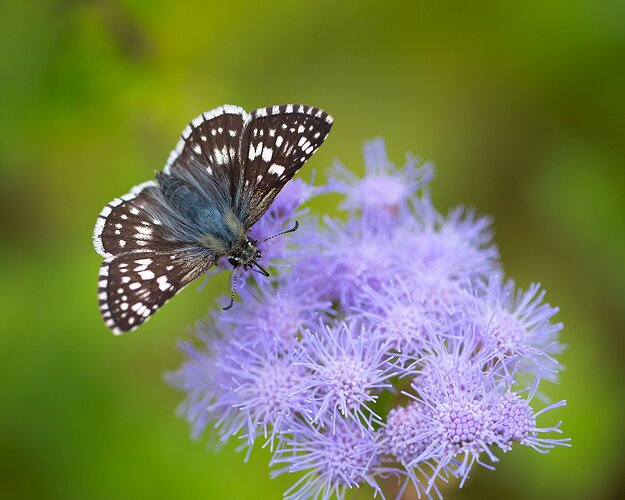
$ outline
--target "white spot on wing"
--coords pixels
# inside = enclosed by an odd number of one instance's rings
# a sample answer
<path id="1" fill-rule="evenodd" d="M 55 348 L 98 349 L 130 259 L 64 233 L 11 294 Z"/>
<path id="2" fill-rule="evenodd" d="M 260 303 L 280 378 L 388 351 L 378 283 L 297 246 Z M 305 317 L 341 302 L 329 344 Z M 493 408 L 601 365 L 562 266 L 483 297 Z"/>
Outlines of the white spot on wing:
<path id="1" fill-rule="evenodd" d="M 221 165 L 225 163 L 225 159 L 221 151 L 217 148 L 215 148 L 213 152 L 215 157 L 216 162 Z"/>
<path id="2" fill-rule="evenodd" d="M 171 286 L 168 282 L 167 276 L 163 275 L 164 276 L 161 276 L 156 280 L 160 290 L 162 291 L 166 291 L 167 289 L 171 287 Z"/>
<path id="3" fill-rule="evenodd" d="M 142 279 L 147 280 L 153 279 L 155 276 L 153 272 L 149 270 L 144 270 L 146 271 L 141 271 L 139 274 Z"/>
<path id="4" fill-rule="evenodd" d="M 267 162 L 271 161 L 273 154 L 273 150 L 270 148 L 265 147 L 262 152 L 262 159 L 266 162 Z"/>
<path id="5" fill-rule="evenodd" d="M 273 174 L 277 176 L 281 176 L 284 172 L 285 171 L 285 167 L 277 164 L 272 164 L 268 171 L 269 174 Z"/>

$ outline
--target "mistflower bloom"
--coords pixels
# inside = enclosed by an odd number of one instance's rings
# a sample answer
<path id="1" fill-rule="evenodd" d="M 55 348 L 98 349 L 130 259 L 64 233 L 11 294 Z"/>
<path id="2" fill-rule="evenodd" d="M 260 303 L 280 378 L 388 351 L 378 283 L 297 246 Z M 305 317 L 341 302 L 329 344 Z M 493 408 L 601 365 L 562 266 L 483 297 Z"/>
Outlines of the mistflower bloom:
<path id="1" fill-rule="evenodd" d="M 431 443 L 428 439 L 424 439 L 423 435 L 430 423 L 428 416 L 430 409 L 415 400 L 404 406 L 397 406 L 389 411 L 385 424 L 378 433 L 378 439 L 380 450 L 386 458 L 397 464 L 401 467 L 399 473 L 407 478 L 397 497 L 401 496 L 409 481 L 414 487 L 418 495 L 427 488 L 422 481 L 427 477 L 431 467 L 428 462 L 417 462 Z M 434 484 L 434 492 L 440 497 L 440 493 Z"/>
<path id="2" fill-rule="evenodd" d="M 407 353 L 418 351 L 423 342 L 433 331 L 446 336 L 459 320 L 459 315 L 470 307 L 475 299 L 457 282 L 449 280 L 437 280 L 427 274 L 415 273 L 408 280 L 403 277 L 396 277 L 376 290 L 370 287 L 364 287 L 361 293 L 364 299 L 360 308 L 354 308 L 357 317 L 363 317 L 379 330 L 391 347 L 400 352 Z"/>
<path id="3" fill-rule="evenodd" d="M 446 218 L 434 209 L 428 196 L 424 196 L 415 203 L 417 212 L 415 218 L 419 228 L 406 235 L 406 246 L 412 250 L 414 266 L 423 273 L 438 279 L 456 281 L 467 287 L 472 287 L 481 279 L 495 275 L 499 272 L 500 265 L 498 261 L 499 255 L 498 249 L 491 243 L 490 218 L 477 216 L 472 212 L 459 207 L 451 211 Z"/>
<path id="4" fill-rule="evenodd" d="M 503 390 L 490 373 L 481 371 L 479 366 L 467 366 L 462 364 L 451 369 L 442 366 L 439 373 L 435 359 L 428 359 L 428 376 L 415 378 L 411 387 L 411 391 L 406 394 L 428 410 L 422 413 L 423 421 L 414 438 L 423 450 L 419 456 L 415 457 L 408 467 L 419 466 L 429 463 L 432 469 L 428 486 L 428 491 L 439 476 L 451 473 L 462 478 L 461 486 L 466 479 L 472 467 L 476 462 L 488 468 L 493 468 L 481 460 L 480 455 L 484 454 L 491 463 L 498 460 L 491 449 L 496 443 L 493 408 Z"/>
<path id="5" fill-rule="evenodd" d="M 369 427 L 372 420 L 377 422 L 381 419 L 372 408 L 382 390 L 393 388 L 389 380 L 397 373 L 384 343 L 380 337 L 365 329 L 364 325 L 356 322 L 341 323 L 336 327 L 322 325 L 313 331 L 307 331 L 302 339 L 303 365 L 310 371 L 312 398 L 316 407 L 313 422 L 318 423 L 329 421 L 334 429 L 338 418 L 343 417 L 360 422 L 366 422 Z"/>
<path id="6" fill-rule="evenodd" d="M 295 346 L 288 350 L 284 351 L 279 339 L 268 340 L 255 345 L 235 343 L 232 348 L 218 363 L 223 371 L 232 381 L 228 405 L 239 410 L 224 426 L 229 428 L 223 434 L 228 436 L 238 434 L 251 448 L 259 434 L 272 449 L 275 435 L 289 427 L 288 419 L 296 418 L 300 415 L 308 416 L 312 413 L 307 392 L 312 382 L 312 376 L 298 363 L 302 351 Z M 228 397 L 225 393 L 220 407 Z"/>
<path id="7" fill-rule="evenodd" d="M 336 433 L 332 431 L 330 426 L 319 428 L 300 422 L 293 425 L 291 432 L 280 437 L 280 443 L 271 462 L 272 466 L 282 466 L 271 473 L 273 477 L 286 472 L 293 473 L 302 472 L 304 473 L 290 489 L 285 492 L 284 498 L 291 500 L 318 498 L 326 500 L 333 497 L 344 498 L 347 489 L 357 488 L 365 484 L 370 486 L 376 492 L 382 492 L 376 480 L 376 475 L 382 475 L 388 471 L 381 467 L 379 449 L 373 434 L 352 421 L 342 420 L 337 423 Z"/>
<path id="8" fill-rule="evenodd" d="M 393 240 L 389 241 L 389 236 L 381 233 L 360 219 L 353 219 L 346 222 L 324 218 L 325 227 L 316 229 L 312 226 L 298 235 L 295 239 L 303 242 L 293 264 L 293 274 L 299 278 L 308 278 L 311 288 L 310 292 L 316 294 L 322 300 L 336 301 L 346 308 L 358 305 L 362 299 L 362 288 L 367 286 L 377 289 L 387 280 L 401 270 L 403 264 Z"/>
<path id="9" fill-rule="evenodd" d="M 444 214 L 433 207 L 428 184 L 433 177 L 433 167 L 408 156 L 405 165 L 397 167 L 388 160 L 382 140 L 365 144 L 365 176 L 360 180 L 345 167 L 335 166 L 326 185 L 316 187 L 297 180 L 290 181 L 250 232 L 263 254 L 262 264 L 271 271 L 269 279 L 256 273 L 238 273 L 238 299 L 231 311 L 221 311 L 228 298 L 220 297 L 207 322 L 197 326 L 197 341 L 181 344 L 188 361 L 167 379 L 187 393 L 179 411 L 190 421 L 195 438 L 210 428 L 221 443 L 232 439 L 249 454 L 255 445 L 266 447 L 271 454 L 272 476 L 295 472 L 294 484 L 284 493 L 286 499 L 342 498 L 361 486 L 376 496 L 401 498 L 409 488 L 419 497 L 440 498 L 451 488 L 462 486 L 477 465 L 492 469 L 499 455 L 525 445 L 541 453 L 569 444 L 561 435 L 560 423 L 544 427 L 537 420 L 566 402 L 550 403 L 539 387 L 541 378 L 556 382 L 560 367 L 556 358 L 564 348 L 558 337 L 563 326 L 553 320 L 558 310 L 543 301 L 544 293 L 537 284 L 522 292 L 505 276 L 492 235 L 491 220 L 459 206 Z M 329 192 L 345 196 L 339 208 L 347 212 L 343 217 L 314 216 L 300 204 Z M 298 219 L 299 230 L 282 235 Z M 541 407 L 534 408 L 532 400 L 541 400 Z M 395 483 L 400 491 L 385 489 Z"/>
<path id="10" fill-rule="evenodd" d="M 432 165 L 426 163 L 420 166 L 416 158 L 409 156 L 406 163 L 402 168 L 398 168 L 388 160 L 383 139 L 378 139 L 364 145 L 365 167 L 366 176 L 360 180 L 347 168 L 339 164 L 334 167 L 326 190 L 336 192 L 345 195 L 345 200 L 339 208 L 351 211 L 359 211 L 370 223 L 385 224 L 409 215 L 407 211 L 409 202 L 418 190 L 429 182 L 433 177 L 434 173 Z"/>
<path id="11" fill-rule="evenodd" d="M 230 378 L 219 368 L 218 361 L 230 347 L 229 342 L 220 334 L 210 320 L 204 323 L 197 323 L 196 328 L 197 342 L 185 341 L 180 343 L 180 347 L 187 359 L 178 371 L 166 374 L 166 379 L 174 386 L 186 391 L 188 398 L 179 406 L 179 413 L 185 416 L 192 426 L 192 436 L 196 438 L 200 437 L 212 420 L 213 422 L 222 416 L 211 410 L 218 401 L 222 401 L 227 395 L 230 384 Z M 232 413 L 233 409 L 228 407 L 227 412 Z"/>
<path id="12" fill-rule="evenodd" d="M 502 354 L 522 363 L 526 372 L 536 374 L 541 373 L 543 378 L 555 379 L 560 366 L 553 356 L 562 352 L 564 346 L 558 342 L 558 335 L 563 326 L 559 323 L 552 323 L 551 319 L 559 310 L 543 302 L 545 293 L 538 284 L 532 284 L 527 291 L 517 290 L 512 280 L 505 283 L 498 276 L 488 281 L 481 292 L 482 298 L 474 303 L 479 308 L 478 317 L 482 324 L 484 340 L 496 343 L 498 349 Z"/>
<path id="13" fill-rule="evenodd" d="M 554 404 L 535 414 L 529 404 L 538 387 L 537 378 L 526 401 L 522 399 L 511 389 L 514 383 L 513 374 L 509 373 L 497 357 L 496 347 L 492 344 L 480 346 L 475 325 L 470 324 L 458 328 L 465 329 L 463 338 L 456 336 L 443 340 L 436 336 L 431 338 L 432 345 L 423 349 L 423 357 L 408 367 L 416 374 L 411 385 L 411 391 L 403 392 L 418 404 L 411 408 L 425 408 L 419 414 L 419 425 L 410 442 L 412 449 L 422 449 L 421 454 L 413 459 L 406 470 L 410 475 L 411 467 L 418 467 L 421 472 L 425 463 L 430 464 L 433 470 L 428 485 L 430 489 L 438 477 L 451 473 L 461 478 L 463 485 L 475 463 L 490 469 L 498 459 L 494 452 L 497 447 L 509 451 L 514 442 L 531 446 L 539 451 L 565 444 L 567 440 L 536 437 L 539 432 L 560 432 L 559 424 L 551 428 L 536 428 L 536 416 L 550 409 L 565 405 L 564 401 Z M 482 456 L 486 457 L 490 463 L 484 463 Z M 394 429 L 387 424 L 387 429 Z"/>
<path id="14" fill-rule="evenodd" d="M 565 401 L 561 401 L 548 405 L 538 412 L 534 412 L 530 404 L 538 388 L 539 377 L 536 378 L 526 399 L 522 398 L 519 393 L 510 391 L 501 396 L 494 410 L 494 427 L 498 446 L 505 452 L 510 451 L 515 443 L 530 447 L 543 454 L 557 446 L 569 446 L 570 439 L 566 438 L 557 439 L 546 437 L 539 437 L 540 434 L 551 433 L 562 433 L 560 428 L 561 422 L 552 427 L 545 428 L 537 426 L 537 417 L 550 410 L 567 405 Z"/>
<path id="15" fill-rule="evenodd" d="M 243 300 L 241 304 L 237 304 L 238 310 L 236 315 L 220 315 L 216 320 L 218 324 L 229 325 L 247 333 L 251 337 L 251 341 L 268 338 L 275 338 L 280 340 L 280 345 L 287 346 L 299 337 L 306 326 L 314 323 L 320 315 L 328 317 L 333 314 L 330 302 L 318 299 L 315 294 L 309 293 L 310 279 L 283 279 L 285 275 L 279 275 L 274 281 L 259 281 L 256 287 L 247 287 L 240 290 L 240 295 Z"/>

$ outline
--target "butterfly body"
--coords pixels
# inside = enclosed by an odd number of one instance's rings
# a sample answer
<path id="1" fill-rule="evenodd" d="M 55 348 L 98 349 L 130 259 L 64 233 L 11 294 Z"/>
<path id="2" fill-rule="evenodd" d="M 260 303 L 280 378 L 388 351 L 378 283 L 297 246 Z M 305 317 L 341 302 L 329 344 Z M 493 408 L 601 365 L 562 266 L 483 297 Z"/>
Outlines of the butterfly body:
<path id="1" fill-rule="evenodd" d="M 331 127 L 332 118 L 320 109 L 301 105 L 283 105 L 259 109 L 249 114 L 237 106 L 224 106 L 198 116 L 185 129 L 162 172 L 157 173 L 155 181 L 149 181 L 135 187 L 127 194 L 110 202 L 99 215 L 94 232 L 94 247 L 105 258 L 100 269 L 98 296 L 101 312 L 106 325 L 115 333 L 133 330 L 191 281 L 203 274 L 223 256 L 234 266 L 248 269 L 254 266 L 265 272 L 257 263 L 261 255 L 256 242 L 245 234 L 266 211 L 284 185 L 323 142 Z"/>

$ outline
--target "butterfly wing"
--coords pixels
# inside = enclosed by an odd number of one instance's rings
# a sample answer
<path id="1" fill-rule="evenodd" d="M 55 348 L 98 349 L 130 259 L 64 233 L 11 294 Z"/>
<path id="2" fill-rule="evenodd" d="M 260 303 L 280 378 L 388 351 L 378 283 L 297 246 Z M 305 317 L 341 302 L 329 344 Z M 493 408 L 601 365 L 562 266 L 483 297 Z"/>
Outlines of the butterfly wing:
<path id="1" fill-rule="evenodd" d="M 215 261 L 209 256 L 199 256 L 188 251 L 161 253 L 150 251 L 138 251 L 108 258 L 101 265 L 99 275 L 98 297 L 100 310 L 106 325 L 116 334 L 134 330 L 172 297 L 188 284 L 208 270 Z"/>
<path id="2" fill-rule="evenodd" d="M 200 190 L 207 203 L 214 203 L 215 198 L 232 201 L 238 185 L 241 167 L 239 153 L 240 141 L 248 114 L 239 106 L 225 105 L 194 118 L 183 131 L 180 140 L 170 154 L 162 174 L 173 176 Z"/>
<path id="3" fill-rule="evenodd" d="M 151 180 L 133 188 L 129 193 L 107 204 L 98 217 L 94 233 L 94 247 L 105 259 L 101 266 L 98 287 L 99 306 L 106 325 L 116 333 L 121 333 L 135 328 L 142 323 L 162 305 L 191 281 L 208 270 L 215 260 L 212 255 L 200 255 L 185 240 L 184 222 L 167 204 L 157 183 Z"/>
<path id="4" fill-rule="evenodd" d="M 258 109 L 252 112 L 247 119 L 241 140 L 240 153 L 243 166 L 235 200 L 235 212 L 240 215 L 246 228 L 250 228 L 269 208 L 277 195 L 284 186 L 321 145 L 329 133 L 333 121 L 332 117 L 319 108 L 301 105 L 282 105 Z"/>
<path id="5" fill-rule="evenodd" d="M 162 194 L 157 183 L 153 181 L 149 181 L 135 187 L 127 194 L 113 200 L 103 208 L 98 217 L 93 236 L 94 247 L 99 254 L 106 258 L 126 253 L 149 250 L 160 252 L 172 251 L 180 246 L 176 241 L 175 229 L 176 225 L 171 219 L 175 216 L 163 201 Z"/>

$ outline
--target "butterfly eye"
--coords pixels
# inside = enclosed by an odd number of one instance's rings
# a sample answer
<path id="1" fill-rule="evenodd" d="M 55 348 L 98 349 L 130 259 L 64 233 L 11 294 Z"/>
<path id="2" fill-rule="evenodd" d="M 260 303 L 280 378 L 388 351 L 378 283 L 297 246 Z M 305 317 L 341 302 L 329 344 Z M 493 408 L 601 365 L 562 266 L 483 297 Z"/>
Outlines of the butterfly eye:
<path id="1" fill-rule="evenodd" d="M 239 265 L 239 259 L 233 257 L 229 257 L 228 260 L 231 265 L 235 268 L 237 268 Z"/>

